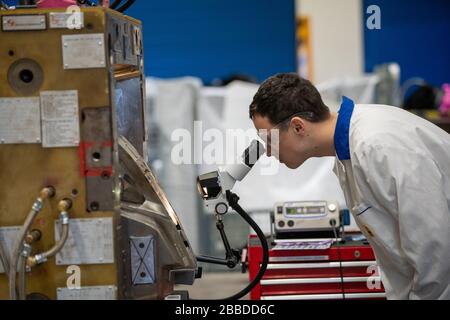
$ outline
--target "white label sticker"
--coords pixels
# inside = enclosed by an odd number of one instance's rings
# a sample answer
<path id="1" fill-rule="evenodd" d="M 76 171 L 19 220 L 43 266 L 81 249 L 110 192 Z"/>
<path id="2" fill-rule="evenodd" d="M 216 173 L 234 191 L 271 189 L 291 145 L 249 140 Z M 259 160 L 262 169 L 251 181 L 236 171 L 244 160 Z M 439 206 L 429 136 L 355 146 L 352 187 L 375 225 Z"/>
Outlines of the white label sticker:
<path id="1" fill-rule="evenodd" d="M 15 227 L 4 227 L 0 228 L 0 244 L 2 245 L 7 257 L 10 257 L 11 251 L 20 228 L 19 226 Z M 4 268 L 1 262 L 0 263 L 0 273 L 4 273 Z"/>
<path id="2" fill-rule="evenodd" d="M 51 12 L 49 15 L 49 27 L 52 29 L 81 29 L 84 25 L 84 16 L 83 12 L 66 13 L 64 12 Z"/>
<path id="3" fill-rule="evenodd" d="M 43 145 L 44 148 L 62 147 L 73 147 L 79 145 L 80 136 L 78 108 L 78 94 L 76 90 L 70 90 L 66 91 L 42 91 L 40 96 L 41 102 L 42 135 Z"/>
<path id="4" fill-rule="evenodd" d="M 3 31 L 7 31 L 30 30 L 46 30 L 46 15 L 26 15 L 18 16 L 8 15 L 4 15 L 2 18 Z"/>
<path id="5" fill-rule="evenodd" d="M 0 143 L 9 144 L 32 143 L 41 143 L 41 129 L 39 103 L 39 97 L 33 97 L 31 98 L 0 98 Z"/>
<path id="6" fill-rule="evenodd" d="M 69 223 L 69 236 L 62 250 L 56 255 L 56 265 L 64 265 L 99 264 L 114 263 L 113 241 L 112 218 L 99 218 L 97 219 L 71 219 Z M 61 227 L 59 221 L 55 221 L 55 241 L 59 240 Z"/>
<path id="7" fill-rule="evenodd" d="M 78 35 L 62 35 L 63 59 L 63 68 L 66 69 L 102 68 L 106 66 L 105 57 L 105 53 L 104 34 L 82 34 Z"/>
<path id="8" fill-rule="evenodd" d="M 78 289 L 61 288 L 57 288 L 57 300 L 116 300 L 117 294 L 117 286 L 92 286 L 90 287 L 82 287 Z"/>

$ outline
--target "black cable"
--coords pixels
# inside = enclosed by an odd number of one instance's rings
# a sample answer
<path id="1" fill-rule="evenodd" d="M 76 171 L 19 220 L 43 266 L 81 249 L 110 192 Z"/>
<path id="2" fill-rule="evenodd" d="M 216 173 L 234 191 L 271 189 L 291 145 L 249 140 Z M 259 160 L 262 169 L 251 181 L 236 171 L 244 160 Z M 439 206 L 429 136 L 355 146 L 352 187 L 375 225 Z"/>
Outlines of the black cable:
<path id="1" fill-rule="evenodd" d="M 9 6 L 5 3 L 2 1 L 0 1 L 0 7 L 6 10 L 9 10 Z"/>
<path id="2" fill-rule="evenodd" d="M 196 256 L 197 261 L 201 262 L 217 264 L 222 265 L 228 266 L 228 264 L 227 260 L 213 257 L 206 256 L 200 255 L 198 256 Z"/>
<path id="3" fill-rule="evenodd" d="M 238 203 L 239 197 L 235 194 L 230 191 L 227 191 L 227 199 L 230 206 L 233 209 L 249 224 L 256 233 L 261 243 L 263 251 L 263 257 L 260 269 L 258 273 L 251 283 L 250 283 L 243 289 L 237 293 L 231 296 L 217 300 L 236 300 L 241 298 L 250 292 L 259 282 L 262 278 L 267 268 L 269 260 L 269 249 L 267 241 L 265 235 L 256 223 L 242 208 Z M 204 256 L 197 256 L 197 261 L 217 264 L 228 265 L 226 260 L 221 259 L 212 257 Z"/>
<path id="4" fill-rule="evenodd" d="M 122 0 L 114 0 L 114 1 L 110 6 L 111 9 L 115 9 L 121 4 Z"/>
<path id="5" fill-rule="evenodd" d="M 127 2 L 123 5 L 115 10 L 119 11 L 118 12 L 124 13 L 129 7 L 133 5 L 136 0 L 127 0 Z"/>
<path id="6" fill-rule="evenodd" d="M 227 199 L 231 207 L 249 224 L 256 233 L 261 243 L 263 251 L 263 258 L 262 263 L 260 269 L 258 273 L 251 283 L 247 285 L 244 289 L 237 293 L 229 297 L 222 299 L 225 300 L 236 300 L 241 298 L 250 292 L 259 282 L 262 278 L 267 268 L 269 260 L 269 250 L 267 241 L 265 235 L 253 219 L 242 209 L 238 203 L 239 197 L 235 194 L 227 190 Z"/>
<path id="7" fill-rule="evenodd" d="M 81 5 L 86 5 L 84 6 L 92 7 L 97 6 L 97 4 L 89 0 L 77 0 L 77 3 Z"/>
<path id="8" fill-rule="evenodd" d="M 341 253 L 341 249 L 338 238 L 336 230 L 334 226 L 333 225 L 333 230 L 336 241 L 338 248 L 337 247 L 338 251 L 339 266 L 341 282 L 341 287 L 343 299 L 343 300 L 347 299 L 345 297 L 345 293 L 344 282 L 342 262 Z"/>

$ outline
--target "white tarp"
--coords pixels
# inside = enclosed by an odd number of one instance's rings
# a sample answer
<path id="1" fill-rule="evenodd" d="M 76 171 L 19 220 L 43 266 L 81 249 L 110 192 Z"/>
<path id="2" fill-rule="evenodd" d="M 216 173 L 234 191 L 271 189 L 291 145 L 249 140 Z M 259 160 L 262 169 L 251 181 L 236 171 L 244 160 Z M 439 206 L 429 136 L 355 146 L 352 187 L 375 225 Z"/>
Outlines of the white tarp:
<path id="1" fill-rule="evenodd" d="M 146 125 L 148 126 L 149 136 L 148 154 L 149 164 L 158 178 L 181 222 L 191 244 L 195 252 L 198 252 L 199 240 L 198 220 L 199 214 L 199 198 L 195 183 L 198 175 L 197 166 L 184 164 L 178 165 L 171 161 L 171 152 L 175 142 L 171 141 L 172 132 L 177 129 L 183 128 L 192 133 L 197 98 L 201 85 L 201 81 L 195 78 L 186 77 L 172 80 L 165 80 L 150 78 L 146 78 L 146 92 L 147 96 L 146 111 Z"/>
<path id="2" fill-rule="evenodd" d="M 147 78 L 147 104 L 148 113 L 147 124 L 151 131 L 149 153 L 149 162 L 162 184 L 171 202 L 179 216 L 194 248 L 198 248 L 199 204 L 200 199 L 196 190 L 196 178 L 198 174 L 217 170 L 218 165 L 225 165 L 226 159 L 221 163 L 208 164 L 204 162 L 203 152 L 212 141 L 205 141 L 203 134 L 210 128 L 225 135 L 227 129 L 255 130 L 248 114 L 248 108 L 259 85 L 236 81 L 220 88 L 202 87 L 200 79 L 188 78 L 165 80 Z M 240 196 L 240 204 L 249 211 L 260 210 L 270 210 L 276 202 L 303 200 L 336 200 L 345 208 L 345 200 L 337 179 L 332 170 L 334 162 L 334 157 L 310 159 L 298 169 L 292 170 L 277 162 L 274 158 L 269 159 L 264 155 L 243 181 L 237 183 L 233 191 Z M 359 78 L 336 79 L 318 86 L 325 102 L 332 111 L 337 111 L 343 94 L 360 103 L 373 103 L 375 90 L 378 80 L 376 76 L 367 75 Z M 192 159 L 197 159 L 198 163 L 177 165 L 171 161 L 171 150 L 178 142 L 170 140 L 173 131 L 180 128 L 188 129 L 192 138 Z M 239 156 L 245 147 L 233 151 L 224 141 L 223 158 Z M 261 175 L 261 167 L 267 168 L 271 164 L 280 166 L 276 175 Z M 197 121 L 197 131 L 194 135 L 194 121 Z"/>

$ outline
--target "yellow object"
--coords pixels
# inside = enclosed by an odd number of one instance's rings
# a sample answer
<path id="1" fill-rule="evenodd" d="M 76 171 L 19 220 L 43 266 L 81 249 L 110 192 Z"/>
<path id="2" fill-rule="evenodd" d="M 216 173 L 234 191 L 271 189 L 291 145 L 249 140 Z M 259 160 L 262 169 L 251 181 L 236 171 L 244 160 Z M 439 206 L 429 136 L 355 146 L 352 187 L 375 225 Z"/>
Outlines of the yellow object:
<path id="1" fill-rule="evenodd" d="M 63 9 L 28 9 L 0 11 L 3 27 L 0 33 L 0 101 L 10 98 L 37 98 L 41 100 L 50 98 L 52 102 L 71 101 L 61 96 L 66 92 L 77 99 L 77 113 L 67 117 L 68 121 L 79 118 L 80 140 L 72 142 L 72 146 L 57 147 L 57 142 L 66 143 L 63 120 L 54 128 L 60 128 L 62 132 L 52 132 L 51 119 L 45 123 L 43 118 L 36 123 L 42 130 L 48 129 L 50 147 L 44 147 L 45 137 L 38 138 L 36 143 L 10 143 L 0 144 L 0 227 L 17 227 L 22 225 L 37 195 L 42 188 L 51 185 L 57 193 L 51 198 L 52 190 L 47 188 L 41 192 L 43 207 L 30 229 L 41 231 L 41 239 L 33 244 L 33 254 L 49 250 L 55 243 L 55 222 L 59 220 L 58 211 L 69 210 L 69 201 L 59 201 L 69 198 L 71 203 L 70 219 L 85 219 L 112 218 L 113 224 L 111 234 L 115 234 L 118 219 L 115 208 L 120 207 L 119 198 L 113 194 L 118 185 L 113 156 L 118 144 L 113 137 L 117 134 L 117 128 L 111 120 L 115 118 L 113 104 L 116 77 L 135 79 L 142 85 L 143 80 L 142 45 L 140 37 L 140 22 L 112 10 L 97 7 L 81 9 L 84 18 L 82 29 L 71 29 L 52 26 L 56 13 L 63 14 Z M 45 263 L 34 267 L 27 275 L 27 294 L 36 293 L 51 299 L 56 299 L 57 288 L 66 288 L 68 265 L 57 264 L 54 256 Z M 81 286 L 119 286 L 118 256 L 114 252 L 114 263 L 97 263 L 81 264 Z M 105 123 L 110 126 L 110 137 L 101 145 L 95 145 L 95 141 L 85 141 L 90 131 L 105 127 Z M 89 116 L 89 111 L 107 113 L 106 122 L 99 122 L 97 126 L 84 127 L 84 118 Z M 26 27 L 28 16 L 43 16 L 45 30 L 33 30 L 32 22 Z M 3 272 L 0 276 L 0 299 L 9 299 L 7 277 Z M 5 31 L 6 23 L 15 28 L 23 21 L 27 30 Z M 76 47 L 82 40 L 91 47 Z M 95 43 L 89 37 L 94 36 L 103 40 Z M 36 265 L 33 257 L 28 260 L 29 265 Z M 94 185 L 99 181 L 109 181 L 111 183 Z M 91 56 L 104 58 L 92 62 Z M 96 197 L 106 194 L 107 201 Z M 116 237 L 113 237 L 114 249 L 117 249 Z M 0 118 L 6 112 L 4 107 L 0 112 Z M 25 120 L 40 116 L 31 114 Z M 96 137 L 99 132 L 91 132 L 90 136 Z M 25 20 L 19 20 L 16 16 L 23 16 Z M 96 45 L 101 49 L 90 48 Z M 66 39 L 71 41 L 65 46 Z M 23 138 L 15 134 L 17 139 Z"/>

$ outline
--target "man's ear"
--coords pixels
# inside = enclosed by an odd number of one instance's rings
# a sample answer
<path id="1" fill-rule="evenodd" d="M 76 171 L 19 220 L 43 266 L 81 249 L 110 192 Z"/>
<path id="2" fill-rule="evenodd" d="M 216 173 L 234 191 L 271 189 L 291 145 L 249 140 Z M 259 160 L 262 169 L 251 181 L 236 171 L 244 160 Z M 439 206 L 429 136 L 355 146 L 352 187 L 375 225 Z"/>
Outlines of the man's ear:
<path id="1" fill-rule="evenodd" d="M 302 118 L 298 117 L 294 117 L 291 121 L 291 126 L 296 134 L 304 135 L 305 133 L 305 122 Z"/>

